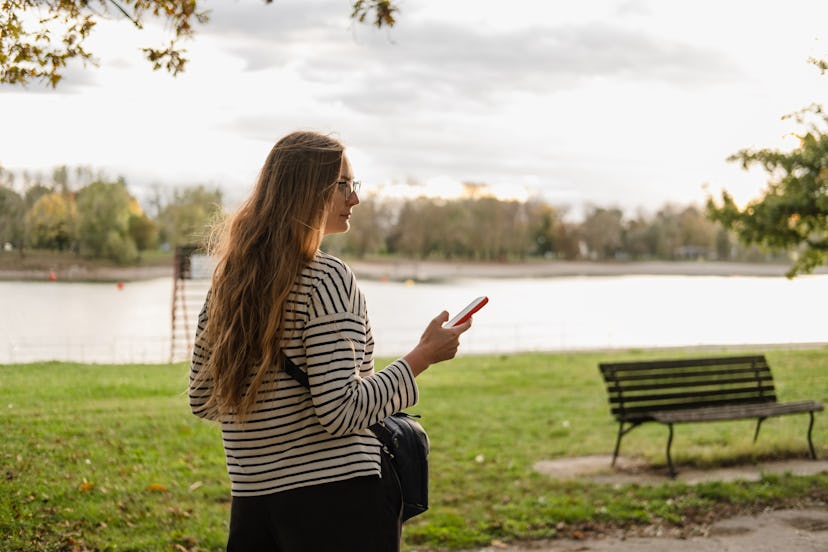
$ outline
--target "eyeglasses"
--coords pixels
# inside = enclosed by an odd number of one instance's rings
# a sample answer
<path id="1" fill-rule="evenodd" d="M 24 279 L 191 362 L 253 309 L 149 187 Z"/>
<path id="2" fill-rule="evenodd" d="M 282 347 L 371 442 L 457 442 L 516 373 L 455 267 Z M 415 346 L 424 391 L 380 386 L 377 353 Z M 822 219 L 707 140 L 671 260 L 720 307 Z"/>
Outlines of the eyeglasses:
<path id="1" fill-rule="evenodd" d="M 340 189 L 344 195 L 346 201 L 349 201 L 354 193 L 358 193 L 361 187 L 361 181 L 357 180 L 342 180 L 335 183 Z"/>

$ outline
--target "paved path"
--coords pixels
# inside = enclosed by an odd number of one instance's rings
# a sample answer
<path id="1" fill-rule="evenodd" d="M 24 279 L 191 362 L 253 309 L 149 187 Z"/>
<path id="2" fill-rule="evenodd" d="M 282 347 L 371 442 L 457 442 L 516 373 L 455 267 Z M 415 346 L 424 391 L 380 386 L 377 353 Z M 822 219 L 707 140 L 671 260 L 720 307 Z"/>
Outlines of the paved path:
<path id="1" fill-rule="evenodd" d="M 704 536 L 685 538 L 668 536 L 628 537 L 598 537 L 581 540 L 558 539 L 514 545 L 495 543 L 476 552 L 697 552 L 828 552 L 828 503 L 820 507 L 797 510 L 768 511 L 756 516 L 741 516 L 722 520 L 709 527 Z M 645 463 L 620 456 L 616 469 L 609 468 L 610 457 L 602 455 L 537 462 L 535 469 L 557 479 L 577 478 L 581 480 L 588 479 L 605 484 L 662 484 L 665 480 L 664 473 L 648 469 Z M 810 475 L 828 471 L 828 460 L 794 460 L 767 462 L 709 470 L 679 469 L 678 481 L 687 484 L 695 484 L 705 481 L 759 480 L 763 473 Z"/>
<path id="2" fill-rule="evenodd" d="M 526 551 L 551 552 L 828 552 L 828 504 L 825 509 L 783 510 L 763 513 L 757 516 L 742 516 L 721 521 L 711 526 L 707 535 L 685 539 L 664 537 L 630 538 L 602 538 L 579 540 L 556 540 L 531 543 L 521 547 L 495 545 L 482 549 L 477 552 L 521 552 Z"/>

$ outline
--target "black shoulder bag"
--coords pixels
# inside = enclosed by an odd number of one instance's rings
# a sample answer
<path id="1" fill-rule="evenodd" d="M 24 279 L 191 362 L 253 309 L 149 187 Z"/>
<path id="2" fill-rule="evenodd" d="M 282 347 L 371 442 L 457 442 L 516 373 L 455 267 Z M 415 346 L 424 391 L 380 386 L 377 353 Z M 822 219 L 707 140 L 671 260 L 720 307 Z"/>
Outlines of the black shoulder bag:
<path id="1" fill-rule="evenodd" d="M 387 417 L 383 421 L 368 427 L 382 444 L 381 452 L 387 456 L 394 471 L 394 476 L 399 481 L 403 503 L 403 522 L 428 510 L 428 465 L 429 443 L 428 437 L 422 426 L 410 415 L 402 411 Z M 307 375 L 292 362 L 286 355 L 282 355 L 285 362 L 285 371 L 304 387 L 310 389 Z"/>

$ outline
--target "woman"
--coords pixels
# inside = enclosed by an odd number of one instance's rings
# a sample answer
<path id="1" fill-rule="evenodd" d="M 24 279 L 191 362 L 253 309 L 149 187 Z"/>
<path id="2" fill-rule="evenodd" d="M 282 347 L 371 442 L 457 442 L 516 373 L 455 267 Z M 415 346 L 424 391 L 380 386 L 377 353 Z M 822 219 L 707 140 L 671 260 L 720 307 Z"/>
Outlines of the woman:
<path id="1" fill-rule="evenodd" d="M 211 290 L 199 319 L 190 377 L 190 405 L 195 415 L 220 422 L 233 493 L 227 551 L 318 551 L 333 550 L 386 551 L 399 549 L 401 500 L 395 479 L 382 466 L 379 443 L 367 427 L 418 402 L 418 389 L 414 378 L 432 364 L 455 357 L 460 335 L 470 327 L 470 322 L 453 328 L 442 328 L 449 315 L 444 311 L 430 322 L 415 348 L 380 372 L 374 373 L 372 336 L 364 298 L 347 264 L 318 250 L 324 235 L 348 231 L 353 207 L 359 203 L 358 186 L 341 142 L 314 132 L 295 132 L 281 139 L 270 152 L 250 197 L 226 224 L 212 251 L 217 259 Z M 309 375 L 310 390 L 304 388 L 282 369 L 284 354 Z"/>

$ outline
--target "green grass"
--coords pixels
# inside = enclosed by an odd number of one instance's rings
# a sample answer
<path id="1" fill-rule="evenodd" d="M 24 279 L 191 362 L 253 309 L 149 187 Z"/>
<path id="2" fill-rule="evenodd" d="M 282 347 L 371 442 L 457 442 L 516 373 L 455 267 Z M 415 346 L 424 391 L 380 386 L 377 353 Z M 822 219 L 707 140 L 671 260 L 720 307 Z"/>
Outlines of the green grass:
<path id="1" fill-rule="evenodd" d="M 692 351 L 632 351 L 615 353 L 533 354 L 464 357 L 433 367 L 420 378 L 421 403 L 416 409 L 431 437 L 431 509 L 404 526 L 405 548 L 411 550 L 468 548 L 491 542 L 569 536 L 574 532 L 657 523 L 682 526 L 714 513 L 756 509 L 806 501 L 828 502 L 828 474 L 807 477 L 767 476 L 760 482 L 711 483 L 693 486 L 668 481 L 652 486 L 612 486 L 583 481 L 557 481 L 534 472 L 532 466 L 540 459 L 611 453 L 617 427 L 610 417 L 597 365 L 599 361 L 699 354 Z M 0 402 L 3 436 L 0 446 L 0 528 L 9 550 L 107 550 L 170 551 L 223 550 L 229 513 L 229 486 L 218 427 L 190 415 L 185 394 L 186 365 L 85 365 L 65 363 L 42 363 L 0 367 Z M 788 416 L 765 421 L 758 443 L 752 444 L 752 421 L 679 426 L 673 446 L 678 466 L 710 466 L 807 455 L 805 416 Z M 828 404 L 828 349 L 768 351 L 781 400 L 816 399 Z M 641 456 L 654 465 L 664 465 L 664 427 L 641 427 L 624 438 L 623 454 Z M 824 414 L 818 415 L 813 438 L 821 457 L 828 455 L 828 425 Z"/>

